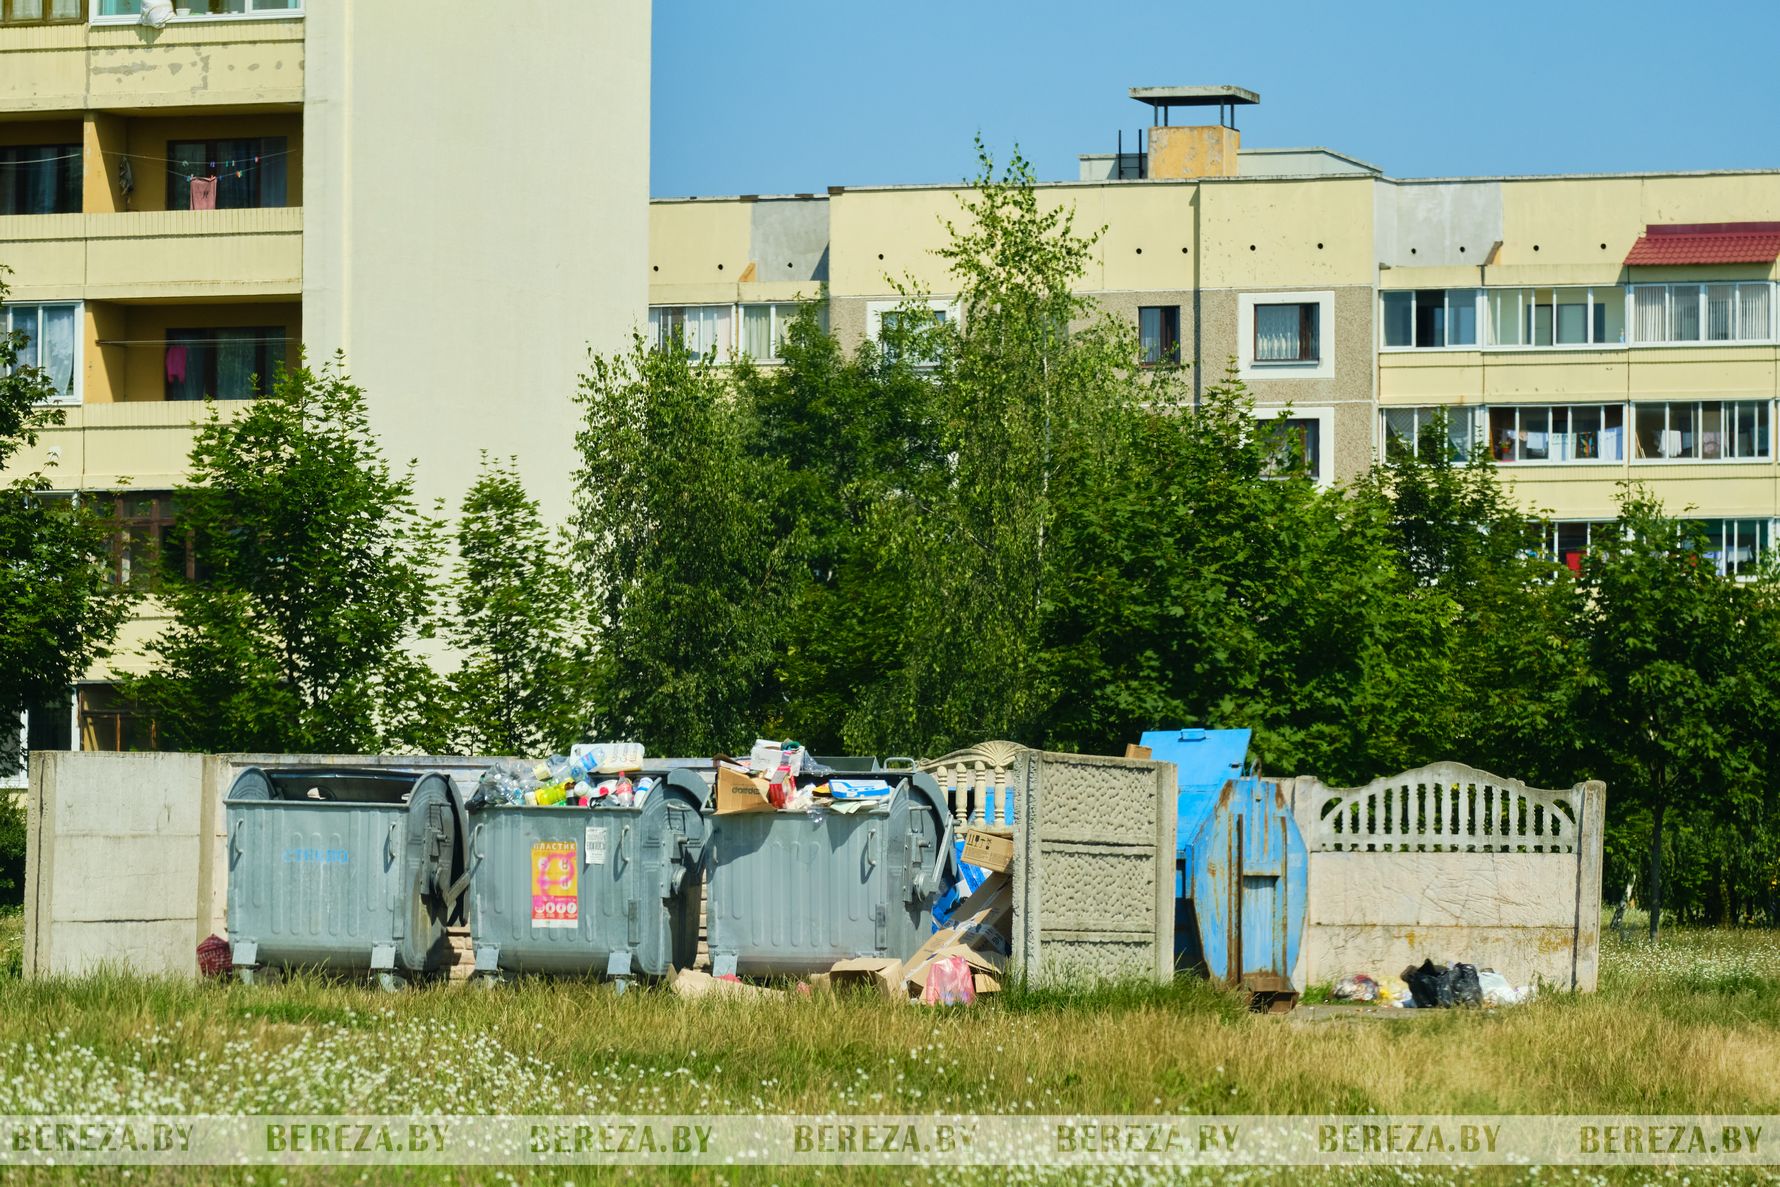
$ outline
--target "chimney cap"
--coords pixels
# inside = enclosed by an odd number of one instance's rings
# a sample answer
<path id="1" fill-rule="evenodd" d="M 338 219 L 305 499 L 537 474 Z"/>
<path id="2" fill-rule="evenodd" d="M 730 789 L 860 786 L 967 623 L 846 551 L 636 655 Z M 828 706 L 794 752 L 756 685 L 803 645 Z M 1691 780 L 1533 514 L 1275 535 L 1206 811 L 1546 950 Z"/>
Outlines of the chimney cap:
<path id="1" fill-rule="evenodd" d="M 1227 84 L 1220 85 L 1131 87 L 1129 91 L 1130 98 L 1157 108 L 1254 105 L 1261 101 L 1258 92 Z"/>

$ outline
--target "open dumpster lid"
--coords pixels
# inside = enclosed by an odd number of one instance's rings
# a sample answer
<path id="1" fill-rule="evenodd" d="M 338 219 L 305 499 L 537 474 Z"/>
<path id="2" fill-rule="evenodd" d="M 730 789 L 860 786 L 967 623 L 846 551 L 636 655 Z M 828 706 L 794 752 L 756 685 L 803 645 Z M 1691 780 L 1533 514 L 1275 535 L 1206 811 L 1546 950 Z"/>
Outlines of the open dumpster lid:
<path id="1" fill-rule="evenodd" d="M 1226 782 L 1242 775 L 1251 736 L 1250 729 L 1207 729 L 1191 727 L 1147 732 L 1141 735 L 1141 744 L 1149 749 L 1153 759 L 1176 764 L 1179 793 L 1177 804 L 1177 853 L 1185 854 L 1202 821 L 1211 810 Z"/>

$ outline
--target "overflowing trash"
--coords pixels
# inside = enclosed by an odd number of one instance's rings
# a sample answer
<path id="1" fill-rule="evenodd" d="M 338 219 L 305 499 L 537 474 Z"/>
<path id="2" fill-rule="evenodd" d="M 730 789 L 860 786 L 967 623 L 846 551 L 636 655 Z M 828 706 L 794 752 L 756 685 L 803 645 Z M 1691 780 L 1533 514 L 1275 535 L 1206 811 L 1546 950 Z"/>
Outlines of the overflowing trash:
<path id="1" fill-rule="evenodd" d="M 1381 987 L 1377 981 L 1368 975 L 1362 973 L 1341 978 L 1331 988 L 1331 999 L 1366 1003 L 1377 1001 L 1380 996 Z"/>
<path id="2" fill-rule="evenodd" d="M 643 767 L 644 747 L 634 743 L 593 743 L 573 745 L 567 755 L 557 755 L 541 760 L 504 760 L 494 763 L 483 773 L 475 791 L 465 805 L 469 812 L 502 805 L 640 808 L 660 781 L 653 777 L 631 778 Z"/>
<path id="3" fill-rule="evenodd" d="M 716 756 L 716 816 L 765 811 L 808 812 L 817 809 L 846 813 L 868 810 L 894 793 L 894 785 L 885 779 L 844 775 L 814 760 L 798 742 L 758 739 L 745 759 Z"/>
<path id="4" fill-rule="evenodd" d="M 1364 972 L 1341 977 L 1331 988 L 1330 997 L 1333 1001 L 1412 1009 L 1441 1009 L 1461 1007 L 1497 1007 L 1521 1004 L 1532 999 L 1536 991 L 1532 985 L 1513 986 L 1505 976 L 1491 968 L 1480 969 L 1468 963 L 1455 962 L 1449 966 L 1426 958 L 1421 965 L 1406 967 L 1400 975 L 1402 992 Z"/>

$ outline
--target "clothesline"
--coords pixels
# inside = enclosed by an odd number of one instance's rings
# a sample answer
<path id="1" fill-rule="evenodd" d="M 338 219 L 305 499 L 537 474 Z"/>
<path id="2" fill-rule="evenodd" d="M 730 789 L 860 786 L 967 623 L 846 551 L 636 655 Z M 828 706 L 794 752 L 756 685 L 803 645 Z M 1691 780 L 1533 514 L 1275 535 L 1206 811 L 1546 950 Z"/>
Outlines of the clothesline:
<path id="1" fill-rule="evenodd" d="M 245 158 L 223 162 L 208 162 L 214 166 L 223 165 L 233 170 L 237 165 L 255 164 L 269 159 L 298 153 L 301 149 L 290 148 L 274 152 L 254 155 L 250 161 Z M 101 156 L 121 157 L 133 160 L 151 161 L 168 164 L 186 164 L 190 161 L 139 153 L 117 152 L 106 150 L 98 150 Z M 0 168 L 32 166 L 58 161 L 82 159 L 84 153 L 77 152 L 48 157 L 41 157 L 28 161 L 0 162 Z"/>

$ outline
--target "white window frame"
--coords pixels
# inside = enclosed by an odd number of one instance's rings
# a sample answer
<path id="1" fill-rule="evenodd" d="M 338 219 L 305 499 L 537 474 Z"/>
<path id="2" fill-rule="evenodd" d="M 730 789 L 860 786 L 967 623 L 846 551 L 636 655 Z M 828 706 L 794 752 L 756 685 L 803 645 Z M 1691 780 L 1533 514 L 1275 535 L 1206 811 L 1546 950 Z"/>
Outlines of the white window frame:
<path id="1" fill-rule="evenodd" d="M 1482 431 L 1480 439 L 1490 464 L 1515 470 L 1551 466 L 1626 467 L 1632 452 L 1632 412 L 1624 401 L 1571 401 L 1552 402 L 1500 403 L 1479 408 Z M 1607 408 L 1621 409 L 1621 456 L 1617 458 L 1591 458 L 1497 459 L 1496 442 L 1491 421 L 1492 413 L 1512 409 L 1516 415 L 1516 434 L 1520 433 L 1520 412 L 1531 409 L 1545 410 L 1548 414 L 1557 409 L 1572 410 L 1579 408 L 1599 409 L 1602 415 L 1602 433 L 1606 432 L 1605 417 Z M 1547 427 L 1547 437 L 1557 436 Z"/>
<path id="2" fill-rule="evenodd" d="M 714 359 L 719 363 L 727 363 L 736 353 L 736 340 L 739 328 L 737 306 L 730 302 L 692 302 L 652 305 L 648 308 L 648 341 L 651 349 L 658 349 L 661 345 L 658 314 L 672 310 L 724 310 L 728 312 L 728 341 L 715 343 Z M 693 357 L 703 357 L 702 351 Z"/>
<path id="3" fill-rule="evenodd" d="M 1727 515 L 1696 517 L 1680 516 L 1682 522 L 1698 522 L 1704 527 L 1717 522 L 1720 526 L 1721 550 L 1714 560 L 1716 570 L 1720 576 L 1730 576 L 1733 580 L 1744 581 L 1752 580 L 1757 573 L 1733 574 L 1729 572 L 1726 553 L 1731 545 L 1725 538 L 1730 525 L 1746 521 L 1765 525 L 1766 542 L 1752 543 L 1752 568 L 1759 570 L 1763 557 L 1774 548 L 1775 532 L 1775 521 L 1770 517 L 1757 514 L 1748 516 Z"/>
<path id="4" fill-rule="evenodd" d="M 1478 351 L 1484 349 L 1487 332 L 1487 303 L 1483 295 L 1487 290 L 1480 286 L 1445 287 L 1440 290 L 1446 293 L 1445 307 L 1449 312 L 1453 306 L 1450 294 L 1456 291 L 1473 293 L 1473 321 L 1477 341 L 1471 344 L 1444 344 L 1440 346 L 1386 345 L 1385 297 L 1401 294 L 1410 295 L 1412 302 L 1416 292 L 1433 291 L 1433 288 L 1378 289 L 1378 350 L 1382 353 L 1422 353 Z M 1412 308 L 1410 337 L 1414 337 L 1414 317 Z M 1447 319 L 1450 325 L 1450 311 Z"/>
<path id="5" fill-rule="evenodd" d="M 1301 407 L 1294 405 L 1256 405 L 1251 413 L 1257 430 L 1273 426 L 1282 416 L 1290 420 L 1309 420 L 1317 423 L 1318 448 L 1317 471 L 1314 477 L 1315 484 L 1321 488 L 1331 487 L 1334 482 L 1334 464 L 1335 442 L 1334 438 L 1335 410 L 1333 406 Z"/>
<path id="6" fill-rule="evenodd" d="M 56 399 L 43 402 L 43 406 L 67 407 L 81 404 L 83 400 L 85 322 L 83 301 L 44 300 L 40 301 L 10 301 L 0 306 L 0 314 L 8 315 L 0 318 L 0 332 L 10 332 L 12 325 L 10 311 L 21 308 L 34 308 L 39 310 L 39 333 L 41 333 L 41 309 L 48 307 L 71 307 L 74 311 L 75 330 L 71 381 L 73 391 L 59 395 Z"/>
<path id="7" fill-rule="evenodd" d="M 1775 325 L 1780 315 L 1780 286 L 1765 280 L 1720 280 L 1703 279 L 1659 282 L 1636 282 L 1626 285 L 1626 331 L 1628 345 L 1638 347 L 1725 347 L 1770 344 L 1780 337 Z M 1765 285 L 1768 291 L 1767 327 L 1760 337 L 1717 339 L 1707 337 L 1709 322 L 1707 288 L 1727 284 L 1738 288 L 1737 305 L 1740 320 L 1742 286 Z M 1694 339 L 1641 339 L 1637 335 L 1634 311 L 1637 291 L 1661 290 L 1664 294 L 1663 325 L 1667 327 L 1672 324 L 1674 290 L 1677 286 L 1697 288 L 1698 315 L 1701 337 Z"/>
<path id="8" fill-rule="evenodd" d="M 1333 290 L 1238 293 L 1237 332 L 1238 375 L 1243 379 L 1280 380 L 1328 379 L 1334 378 L 1336 346 Z M 1256 361 L 1254 357 L 1254 326 L 1256 305 L 1313 304 L 1318 306 L 1318 337 L 1319 359 L 1315 361 Z"/>
<path id="9" fill-rule="evenodd" d="M 1629 345 L 1632 295 L 1621 285 L 1557 285 L 1522 285 L 1481 287 L 1477 290 L 1479 306 L 1477 316 L 1479 345 L 1473 349 L 1495 352 L 1533 352 L 1621 350 Z M 1496 322 L 1491 311 L 1494 305 L 1492 297 L 1518 293 L 1522 295 L 1516 306 L 1516 325 L 1525 325 L 1526 295 L 1549 292 L 1554 296 L 1552 333 L 1553 341 L 1545 344 L 1495 342 Z M 1583 292 L 1585 299 L 1587 341 L 1579 343 L 1557 342 L 1557 295 L 1561 293 Z M 1623 294 L 1621 338 L 1613 341 L 1596 339 L 1593 309 L 1597 302 L 1597 295 L 1620 290 Z M 1390 347 L 1392 353 L 1408 350 L 1428 351 L 1441 348 L 1412 348 Z"/>
<path id="10" fill-rule="evenodd" d="M 1774 461 L 1775 410 L 1772 400 L 1723 398 L 1718 399 L 1692 399 L 1634 400 L 1628 406 L 1626 418 L 1626 433 L 1627 463 L 1638 466 L 1703 466 L 1768 465 Z M 1701 408 L 1705 403 L 1734 404 L 1755 404 L 1765 406 L 1768 420 L 1768 445 L 1766 453 L 1749 457 L 1636 457 L 1636 415 L 1640 408 L 1663 407 L 1665 433 L 1670 420 L 1669 408 L 1676 405 L 1692 405 L 1695 409 L 1695 437 L 1701 433 Z"/>
<path id="11" fill-rule="evenodd" d="M 1389 461 L 1389 433 L 1387 417 L 1390 413 L 1410 412 L 1415 418 L 1415 440 L 1418 441 L 1422 425 L 1435 411 L 1445 411 L 1451 421 L 1463 416 L 1470 420 L 1470 453 L 1460 464 L 1467 462 L 1481 450 L 1487 450 L 1487 410 L 1484 406 L 1467 404 L 1428 404 L 1424 405 L 1380 405 L 1378 421 L 1377 458 Z"/>
<path id="12" fill-rule="evenodd" d="M 797 315 L 799 301 L 750 301 L 737 303 L 733 317 L 734 335 L 733 356 L 740 359 L 745 353 L 743 346 L 745 336 L 744 321 L 747 310 L 765 308 L 769 310 L 769 354 L 762 356 L 747 356 L 755 363 L 779 364 L 783 361 L 779 350 L 786 328 Z"/>
<path id="13" fill-rule="evenodd" d="M 911 302 L 900 298 L 868 301 L 866 309 L 868 337 L 875 343 L 881 342 L 883 317 L 887 314 L 894 313 L 908 306 Z M 918 300 L 911 303 L 917 306 L 924 305 L 931 310 L 943 314 L 947 322 L 955 327 L 961 324 L 961 307 L 955 297 L 929 297 L 923 301 Z M 932 363 L 916 363 L 917 367 L 931 367 Z"/>
<path id="14" fill-rule="evenodd" d="M 249 10 L 241 13 L 190 13 L 183 15 L 177 14 L 178 3 L 175 3 L 175 15 L 169 18 L 169 23 L 235 22 L 261 20 L 300 19 L 305 15 L 305 6 L 303 2 L 292 8 L 254 10 L 255 0 L 246 0 Z M 101 0 L 89 0 L 89 24 L 99 26 L 136 25 L 141 22 L 140 5 L 137 12 L 114 15 L 102 15 L 99 11 Z"/>

